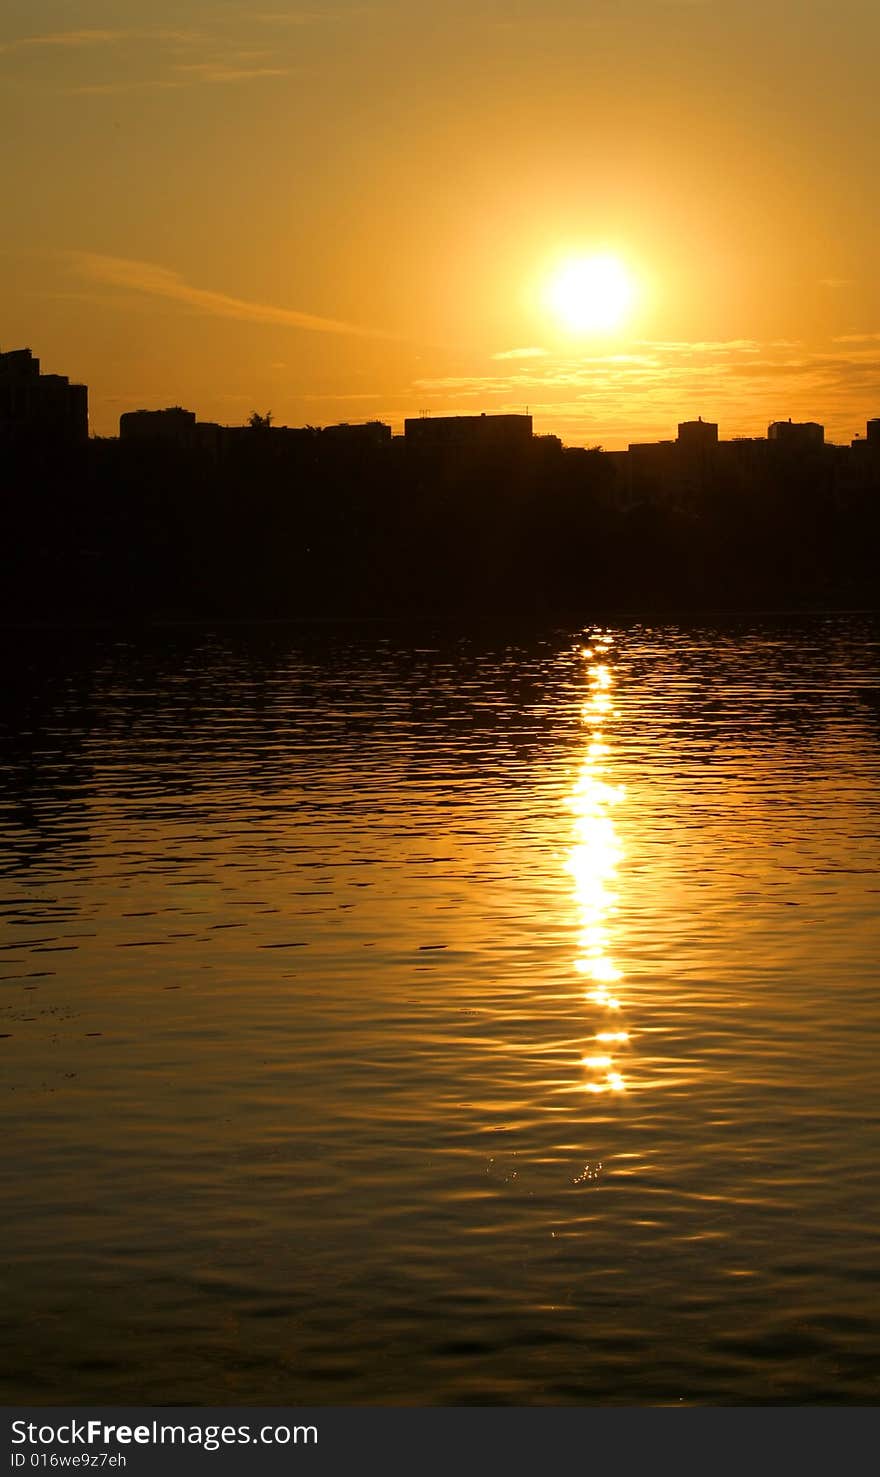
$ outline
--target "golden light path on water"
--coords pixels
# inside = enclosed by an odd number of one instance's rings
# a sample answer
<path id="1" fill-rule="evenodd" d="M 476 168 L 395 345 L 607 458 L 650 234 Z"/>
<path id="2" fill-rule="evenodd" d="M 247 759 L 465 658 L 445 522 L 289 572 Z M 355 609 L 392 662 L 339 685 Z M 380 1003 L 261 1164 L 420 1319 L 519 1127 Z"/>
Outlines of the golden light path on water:
<path id="1" fill-rule="evenodd" d="M 574 893 L 579 917 L 578 951 L 573 966 L 586 982 L 585 999 L 596 1008 L 599 1019 L 593 1040 L 594 1045 L 581 1061 L 586 1073 L 585 1090 L 594 1094 L 625 1091 L 627 1086 L 620 1062 L 620 1051 L 630 1040 L 622 1020 L 622 1005 L 619 988 L 621 974 L 612 955 L 612 923 L 617 907 L 616 876 L 622 853 L 614 822 L 614 810 L 624 797 L 624 788 L 608 781 L 611 751 L 606 732 L 613 719 L 613 670 L 609 661 L 612 638 L 602 634 L 580 652 L 586 666 L 589 694 L 580 715 L 587 733 L 586 747 L 570 802 L 574 816 L 573 843 L 568 856 L 568 869 L 575 883 Z"/>

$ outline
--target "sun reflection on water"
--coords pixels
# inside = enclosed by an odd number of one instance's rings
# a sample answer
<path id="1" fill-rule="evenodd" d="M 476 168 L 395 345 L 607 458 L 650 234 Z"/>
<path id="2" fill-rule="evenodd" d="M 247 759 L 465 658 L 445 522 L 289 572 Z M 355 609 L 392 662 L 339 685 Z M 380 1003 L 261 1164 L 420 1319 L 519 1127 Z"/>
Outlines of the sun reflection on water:
<path id="1" fill-rule="evenodd" d="M 613 670 L 608 660 L 612 637 L 598 634 L 589 647 L 580 648 L 590 692 L 580 712 L 589 736 L 570 800 L 574 816 L 573 841 L 568 860 L 579 917 L 578 951 L 573 968 L 589 982 L 584 998 L 602 1012 L 615 1013 L 622 1009 L 616 987 L 622 976 L 611 954 L 611 924 L 617 908 L 616 877 L 622 851 L 614 823 L 614 809 L 624 797 L 624 788 L 609 782 L 610 750 L 605 731 L 614 718 L 613 695 Z M 598 1029 L 593 1039 L 607 1049 L 584 1056 L 581 1063 L 590 1076 L 583 1086 L 591 1093 L 623 1092 L 627 1084 L 614 1055 L 606 1048 L 625 1045 L 630 1038 L 626 1029 Z"/>

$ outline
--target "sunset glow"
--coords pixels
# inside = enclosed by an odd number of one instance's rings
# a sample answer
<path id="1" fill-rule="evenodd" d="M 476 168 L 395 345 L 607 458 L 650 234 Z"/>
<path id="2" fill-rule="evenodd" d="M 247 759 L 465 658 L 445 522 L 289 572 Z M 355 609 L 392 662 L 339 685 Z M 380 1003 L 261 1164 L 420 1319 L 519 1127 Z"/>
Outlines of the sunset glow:
<path id="1" fill-rule="evenodd" d="M 727 438 L 764 436 L 772 419 L 822 422 L 828 440 L 846 445 L 878 411 L 876 383 L 880 282 L 874 266 L 879 206 L 864 182 L 872 177 L 880 11 L 846 0 L 829 12 L 808 6 L 791 47 L 791 6 L 634 0 L 597 9 L 567 0 L 496 7 L 327 4 L 207 7 L 197 0 L 114 7 L 91 0 L 13 1 L 0 20 L 0 118 L 19 144 L 4 162 L 4 193 L 17 204 L 4 228 L 0 350 L 31 345 L 47 367 L 88 385 L 92 433 L 116 436 L 120 414 L 139 408 L 188 407 L 203 421 L 240 426 L 254 409 L 270 410 L 279 427 L 380 419 L 400 434 L 406 416 L 532 412 L 536 432 L 611 450 L 674 436 L 679 421 L 703 415 Z"/>
<path id="2" fill-rule="evenodd" d="M 605 332 L 619 327 L 626 319 L 633 301 L 634 287 L 630 275 L 620 259 L 610 255 L 596 255 L 569 261 L 556 271 L 550 282 L 547 293 L 548 303 L 557 321 L 571 333 Z"/>

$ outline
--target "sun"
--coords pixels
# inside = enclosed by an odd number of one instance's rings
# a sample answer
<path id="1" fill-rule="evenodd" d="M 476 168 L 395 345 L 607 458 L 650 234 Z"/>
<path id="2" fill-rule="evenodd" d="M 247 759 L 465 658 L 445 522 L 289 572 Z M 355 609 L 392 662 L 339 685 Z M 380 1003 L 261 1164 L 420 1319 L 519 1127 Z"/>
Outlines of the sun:
<path id="1" fill-rule="evenodd" d="M 635 294 L 634 284 L 629 272 L 621 260 L 609 253 L 567 260 L 550 278 L 546 291 L 547 305 L 562 327 L 573 333 L 609 331 L 619 327 L 628 316 Z"/>

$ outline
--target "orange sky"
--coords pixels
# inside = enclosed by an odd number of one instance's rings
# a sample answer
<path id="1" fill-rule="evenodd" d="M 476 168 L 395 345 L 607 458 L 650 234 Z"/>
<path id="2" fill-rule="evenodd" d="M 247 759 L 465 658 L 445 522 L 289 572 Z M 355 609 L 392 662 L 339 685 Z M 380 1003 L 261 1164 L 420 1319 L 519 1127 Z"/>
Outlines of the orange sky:
<path id="1" fill-rule="evenodd" d="M 0 20 L 0 101 L 4 154 L 0 348 L 31 346 L 46 368 L 90 384 L 93 431 L 115 434 L 122 410 L 181 403 L 205 418 L 236 424 L 257 408 L 290 425 L 381 417 L 399 429 L 404 415 L 532 409 L 537 430 L 558 432 L 568 443 L 614 445 L 673 434 L 679 418 L 718 419 L 722 435 L 763 433 L 770 418 L 821 419 L 834 439 L 849 440 L 880 407 L 880 288 L 876 268 L 880 200 L 874 183 L 880 10 L 872 0 L 476 0 L 414 6 L 410 0 L 259 5 L 121 0 L 6 0 Z M 541 289 L 555 262 L 599 250 L 618 254 L 639 286 L 627 323 L 602 334 L 566 334 L 549 316 Z"/>

